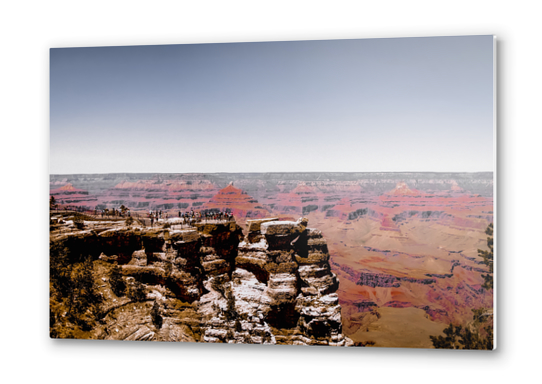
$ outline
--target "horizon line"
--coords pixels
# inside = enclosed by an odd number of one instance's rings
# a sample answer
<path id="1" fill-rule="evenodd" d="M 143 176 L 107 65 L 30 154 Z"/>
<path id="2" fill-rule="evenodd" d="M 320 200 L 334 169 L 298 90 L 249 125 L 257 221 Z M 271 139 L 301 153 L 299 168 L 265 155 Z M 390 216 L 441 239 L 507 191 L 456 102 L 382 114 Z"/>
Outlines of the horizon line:
<path id="1" fill-rule="evenodd" d="M 63 173 L 49 173 L 49 176 L 58 176 L 81 175 L 93 175 L 98 174 L 103 175 L 126 174 L 150 174 L 173 175 L 186 175 L 209 174 L 283 174 L 287 173 L 292 174 L 300 173 L 307 174 L 317 174 L 336 173 L 345 174 L 368 173 L 437 173 L 444 174 L 448 173 L 463 174 L 490 173 L 495 173 L 494 169 L 489 171 L 275 171 L 245 172 L 241 171 L 231 172 L 102 172 Z"/>

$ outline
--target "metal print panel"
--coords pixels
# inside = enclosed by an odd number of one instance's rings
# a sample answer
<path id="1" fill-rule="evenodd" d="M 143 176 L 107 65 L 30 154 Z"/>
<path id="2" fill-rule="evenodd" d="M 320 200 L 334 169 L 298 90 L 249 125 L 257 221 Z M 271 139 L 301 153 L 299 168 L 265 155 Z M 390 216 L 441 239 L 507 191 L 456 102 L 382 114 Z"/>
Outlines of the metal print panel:
<path id="1" fill-rule="evenodd" d="M 443 37 L 50 49 L 50 334 L 51 338 L 376 347 L 494 349 L 494 288 L 493 245 L 494 215 L 494 36 Z"/>

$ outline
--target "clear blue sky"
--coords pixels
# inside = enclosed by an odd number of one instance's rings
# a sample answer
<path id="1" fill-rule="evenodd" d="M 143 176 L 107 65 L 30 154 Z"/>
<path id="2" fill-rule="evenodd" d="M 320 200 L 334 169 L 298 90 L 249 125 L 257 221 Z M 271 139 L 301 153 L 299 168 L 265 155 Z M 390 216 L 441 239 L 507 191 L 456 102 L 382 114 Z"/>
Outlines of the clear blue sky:
<path id="1" fill-rule="evenodd" d="M 132 172 L 273 172 L 296 171 L 405 171 L 469 172 L 493 170 L 493 36 L 488 36 L 446 37 L 180 45 L 80 48 L 59 48 L 50 50 L 50 170 L 51 174 Z"/>

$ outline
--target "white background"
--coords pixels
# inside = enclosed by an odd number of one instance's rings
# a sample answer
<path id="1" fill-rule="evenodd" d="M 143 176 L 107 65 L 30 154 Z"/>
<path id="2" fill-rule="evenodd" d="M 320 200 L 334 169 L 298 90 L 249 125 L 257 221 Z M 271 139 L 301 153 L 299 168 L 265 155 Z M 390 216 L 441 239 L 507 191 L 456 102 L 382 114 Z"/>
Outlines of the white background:
<path id="1" fill-rule="evenodd" d="M 444 383 L 517 381 L 534 382 L 539 380 L 540 306 L 537 294 L 541 272 L 540 227 L 540 131 L 539 106 L 541 101 L 540 14 L 536 1 L 435 1 L 412 0 L 358 2 L 290 1 L 180 1 L 176 2 L 95 1 L 86 4 L 70 1 L 3 2 L 0 8 L 0 101 L 2 185 L 1 290 L 1 377 L 3 382 L 155 382 L 162 380 L 177 382 L 299 382 L 440 382 Z M 48 238 L 47 223 L 49 141 L 48 112 L 48 49 L 52 47 L 324 39 L 460 35 L 495 34 L 498 38 L 499 85 L 498 176 L 499 346 L 495 352 L 468 352 L 395 349 L 347 349 L 73 341 L 53 341 L 48 338 Z"/>

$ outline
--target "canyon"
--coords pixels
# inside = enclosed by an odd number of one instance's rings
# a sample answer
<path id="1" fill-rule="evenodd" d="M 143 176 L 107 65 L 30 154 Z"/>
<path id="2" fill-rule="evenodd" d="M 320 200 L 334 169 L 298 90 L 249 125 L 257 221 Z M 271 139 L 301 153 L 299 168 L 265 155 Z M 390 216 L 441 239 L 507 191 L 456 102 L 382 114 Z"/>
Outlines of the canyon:
<path id="1" fill-rule="evenodd" d="M 85 222 L 85 227 L 97 225 L 97 229 L 78 231 L 69 223 L 69 229 L 54 228 L 50 240 L 58 243 L 57 236 L 85 238 L 85 248 L 103 244 L 94 253 L 94 261 L 104 272 L 112 267 L 106 258 L 115 256 L 124 277 L 138 279 L 147 284 L 147 297 L 164 298 L 159 304 L 170 333 L 155 330 L 151 325 L 130 337 L 103 326 L 96 327 L 94 337 L 169 339 L 199 341 L 253 340 L 266 343 L 348 345 L 432 348 L 429 335 L 439 335 L 449 323 L 463 324 L 472 318 L 472 309 L 493 307 L 493 291 L 481 288 L 487 268 L 478 255 L 478 249 L 487 250 L 485 228 L 494 221 L 493 173 L 362 173 L 154 174 L 50 175 L 50 195 L 55 197 L 59 210 L 76 207 L 92 215 L 105 208 L 128 207 L 133 218 L 141 217 L 140 234 L 113 221 L 109 225 Z M 158 229 L 142 225 L 150 209 L 166 211 L 172 219 L 159 220 L 162 226 L 167 220 L 176 228 L 178 214 L 190 211 L 209 212 L 227 211 L 233 213 L 236 222 L 221 225 L 202 222 L 192 229 Z M 112 230 L 126 234 L 124 244 L 138 243 L 127 251 L 109 250 L 102 239 Z M 227 317 L 228 297 L 235 297 L 235 312 L 241 326 L 233 326 L 241 332 L 231 330 L 232 319 Z M 144 305 L 125 302 L 138 317 L 149 318 L 150 300 Z M 216 230 L 230 233 L 219 246 L 212 239 Z M 126 312 L 114 313 L 117 319 L 131 324 Z M 189 247 L 195 256 L 182 257 Z M 161 268 L 170 273 L 169 278 L 162 276 Z M 156 238 L 160 246 L 148 245 Z M 171 267 L 162 268 L 160 263 L 170 263 Z M 201 276 L 193 277 L 196 266 Z M 314 317 L 320 310 L 323 317 Z"/>

